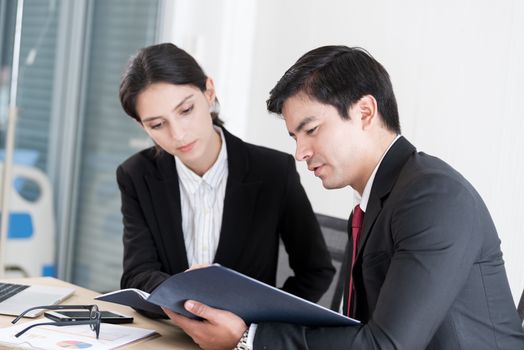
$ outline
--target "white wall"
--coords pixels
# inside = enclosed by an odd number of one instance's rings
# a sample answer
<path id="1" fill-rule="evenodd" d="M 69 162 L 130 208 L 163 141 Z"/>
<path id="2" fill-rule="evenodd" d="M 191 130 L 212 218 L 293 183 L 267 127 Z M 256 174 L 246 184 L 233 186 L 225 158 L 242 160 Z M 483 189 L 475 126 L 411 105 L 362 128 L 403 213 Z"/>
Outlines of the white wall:
<path id="1" fill-rule="evenodd" d="M 230 62 L 244 62 L 238 68 L 242 79 L 231 80 L 229 74 L 235 74 L 236 65 L 229 65 L 229 70 L 219 71 L 215 78 L 227 82 L 218 93 L 224 107 L 236 110 L 227 121 L 245 140 L 294 153 L 294 144 L 287 134 L 283 121 L 265 112 L 265 101 L 270 90 L 288 67 L 307 51 L 320 45 L 339 44 L 364 47 L 378 59 L 390 73 L 399 105 L 403 134 L 421 150 L 445 159 L 471 181 L 486 201 L 499 232 L 511 286 L 516 301 L 524 287 L 524 229 L 518 217 L 524 214 L 524 108 L 519 99 L 524 91 L 524 4 L 521 0 L 479 1 L 390 1 L 304 0 L 251 0 L 246 18 L 234 15 L 243 4 L 242 0 L 213 1 L 226 6 L 230 16 L 207 11 L 210 1 L 193 1 L 193 18 L 206 19 L 215 30 L 205 34 L 204 46 L 225 40 L 229 51 L 203 61 L 205 67 Z M 352 193 L 350 189 L 326 191 L 303 164 L 298 164 L 302 180 L 317 212 L 346 218 L 352 206 Z M 227 39 L 222 38 L 219 29 L 228 25 Z"/>
<path id="2" fill-rule="evenodd" d="M 160 41 L 172 42 L 194 56 L 202 66 L 208 76 L 214 79 L 217 95 L 221 105 L 221 118 L 225 120 L 228 130 L 241 137 L 245 136 L 249 119 L 246 115 L 250 94 L 248 87 L 250 84 L 252 68 L 252 52 L 255 23 L 256 0 L 166 0 L 165 5 L 162 31 L 160 37 Z"/>

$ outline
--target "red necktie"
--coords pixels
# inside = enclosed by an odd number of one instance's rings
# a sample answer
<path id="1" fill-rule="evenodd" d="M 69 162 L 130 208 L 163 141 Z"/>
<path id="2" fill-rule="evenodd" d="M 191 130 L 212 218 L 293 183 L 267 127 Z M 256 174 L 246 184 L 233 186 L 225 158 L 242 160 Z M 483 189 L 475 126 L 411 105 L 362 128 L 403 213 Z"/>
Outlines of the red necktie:
<path id="1" fill-rule="evenodd" d="M 355 263 L 359 237 L 363 220 L 363 216 L 364 214 L 360 207 L 360 205 L 356 205 L 353 212 L 352 223 L 351 222 L 352 230 L 352 242 L 353 244 L 350 274 L 349 284 L 348 288 L 347 311 L 347 315 L 350 316 L 350 308 L 352 301 L 353 279 L 353 268 Z"/>

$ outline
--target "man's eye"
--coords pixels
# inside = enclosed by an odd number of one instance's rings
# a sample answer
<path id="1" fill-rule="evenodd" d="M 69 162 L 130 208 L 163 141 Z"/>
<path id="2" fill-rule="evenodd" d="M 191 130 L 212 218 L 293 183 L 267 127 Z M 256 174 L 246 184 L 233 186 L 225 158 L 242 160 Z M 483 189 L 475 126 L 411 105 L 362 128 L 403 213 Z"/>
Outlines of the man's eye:
<path id="1" fill-rule="evenodd" d="M 306 132 L 308 135 L 312 135 L 318 130 L 318 126 L 316 126 L 312 128 L 307 130 Z"/>

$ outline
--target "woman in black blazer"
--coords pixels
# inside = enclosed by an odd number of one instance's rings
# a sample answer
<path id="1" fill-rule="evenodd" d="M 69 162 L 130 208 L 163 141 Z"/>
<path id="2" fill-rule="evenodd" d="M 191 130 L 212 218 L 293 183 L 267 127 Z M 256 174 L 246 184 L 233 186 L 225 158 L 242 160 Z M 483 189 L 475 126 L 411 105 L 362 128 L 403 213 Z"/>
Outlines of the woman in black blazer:
<path id="1" fill-rule="evenodd" d="M 192 264 L 218 263 L 275 286 L 278 256 L 279 238 L 284 242 L 294 274 L 281 286 L 284 290 L 311 301 L 317 301 L 327 289 L 334 275 L 334 269 L 317 221 L 298 176 L 293 158 L 281 152 L 246 143 L 228 132 L 219 118 L 213 82 L 189 54 L 172 44 L 159 44 L 142 49 L 130 62 L 120 85 L 120 99 L 125 112 L 140 124 L 157 146 L 136 153 L 117 168 L 117 180 L 121 192 L 124 229 L 124 267 L 121 288 L 137 288 L 150 292 L 171 275 L 184 271 Z M 185 182 L 189 176 L 195 183 L 204 182 L 208 173 L 223 178 L 222 188 L 210 192 L 214 215 L 212 219 L 201 219 L 205 210 L 194 199 Z M 224 170 L 215 170 L 222 163 Z M 200 256 L 203 249 L 210 253 Z"/>

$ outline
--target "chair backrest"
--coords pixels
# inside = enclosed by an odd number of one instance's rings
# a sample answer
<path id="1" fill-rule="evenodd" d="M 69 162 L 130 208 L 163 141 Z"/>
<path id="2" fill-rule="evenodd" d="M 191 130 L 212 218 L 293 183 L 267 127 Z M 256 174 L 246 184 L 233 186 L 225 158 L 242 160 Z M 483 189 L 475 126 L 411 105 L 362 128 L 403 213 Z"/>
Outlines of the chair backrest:
<path id="1" fill-rule="evenodd" d="M 55 239 L 56 235 L 52 191 L 49 181 L 44 173 L 36 168 L 19 165 L 14 165 L 12 169 L 13 186 L 10 193 L 10 206 L 8 236 L 5 252 L 5 263 L 7 271 L 16 271 L 22 275 L 31 277 L 42 276 L 54 276 L 56 271 L 54 260 L 55 250 Z M 30 188 L 30 196 L 23 196 L 24 188 Z M 0 172 L 3 166 L 0 162 Z"/>
<path id="2" fill-rule="evenodd" d="M 345 250 L 347 245 L 348 238 L 347 229 L 347 220 L 324 215 L 320 214 L 316 214 L 319 223 L 328 249 L 331 255 L 333 264 L 336 269 L 336 274 L 328 290 L 318 302 L 321 305 L 329 308 L 332 306 L 332 302 L 338 282 L 342 263 L 344 259 Z M 282 285 L 287 277 L 293 274 L 293 273 L 288 264 L 288 256 L 282 243 L 280 244 L 279 259 L 277 277 L 277 285 Z"/>

